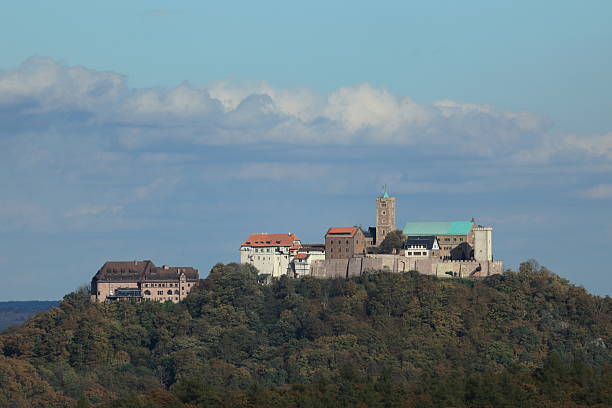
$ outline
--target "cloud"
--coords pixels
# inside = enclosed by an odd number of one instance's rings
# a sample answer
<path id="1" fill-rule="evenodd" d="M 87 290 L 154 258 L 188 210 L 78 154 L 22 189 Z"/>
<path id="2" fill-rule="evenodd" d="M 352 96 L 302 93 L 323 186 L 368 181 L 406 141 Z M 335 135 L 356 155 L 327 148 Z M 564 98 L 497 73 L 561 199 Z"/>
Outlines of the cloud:
<path id="1" fill-rule="evenodd" d="M 592 199 L 612 199 L 612 184 L 601 184 L 588 189 L 583 191 L 582 194 L 585 197 Z"/>
<path id="2" fill-rule="evenodd" d="M 113 215 L 117 214 L 123 210 L 123 207 L 118 205 L 101 205 L 85 204 L 87 205 L 82 205 L 72 210 L 65 212 L 64 216 L 68 218 L 90 216 L 98 216 L 104 214 L 109 214 Z"/>
<path id="3" fill-rule="evenodd" d="M 612 159 L 612 132 L 596 135 L 554 135 L 546 134 L 541 137 L 538 145 L 530 149 L 517 151 L 513 156 L 513 160 L 517 162 L 528 163 L 544 163 L 561 158 L 571 161 L 587 158 L 599 159 L 609 163 Z"/>
<path id="4" fill-rule="evenodd" d="M 230 176 L 237 179 L 246 180 L 260 180 L 289 181 L 293 182 L 297 181 L 312 180 L 319 182 L 321 179 L 330 175 L 333 168 L 329 165 L 320 165 L 308 163 L 300 163 L 264 162 L 262 163 L 249 163 L 242 166 Z"/>
<path id="5" fill-rule="evenodd" d="M 365 83 L 341 88 L 324 97 L 306 88 L 277 89 L 263 82 L 234 85 L 227 82 L 214 82 L 202 88 L 183 83 L 171 88 L 129 88 L 121 74 L 64 65 L 48 58 L 30 58 L 16 69 L 0 72 L 0 133 L 13 134 L 52 129 L 56 131 L 78 133 L 86 137 L 104 137 L 105 143 L 115 143 L 127 149 L 145 149 L 160 143 L 173 143 L 177 145 L 225 145 L 266 143 L 340 145 L 347 144 L 412 146 L 427 152 L 467 152 L 481 156 L 494 157 L 512 153 L 523 147 L 531 146 L 536 135 L 545 131 L 541 117 L 532 113 L 501 110 L 491 106 L 446 100 L 424 104 Z"/>
<path id="6" fill-rule="evenodd" d="M 569 135 L 563 138 L 560 144 L 560 150 L 567 150 L 580 152 L 588 156 L 612 159 L 612 132 L 600 135 L 586 136 Z"/>

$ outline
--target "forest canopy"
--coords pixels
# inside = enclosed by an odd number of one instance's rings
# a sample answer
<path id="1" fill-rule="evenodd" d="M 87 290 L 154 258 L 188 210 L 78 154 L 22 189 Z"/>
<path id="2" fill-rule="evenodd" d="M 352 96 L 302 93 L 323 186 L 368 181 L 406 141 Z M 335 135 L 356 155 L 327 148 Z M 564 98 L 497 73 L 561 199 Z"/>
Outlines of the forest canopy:
<path id="1" fill-rule="evenodd" d="M 532 261 L 522 264 L 520 270 L 477 280 L 443 279 L 411 273 L 395 274 L 378 272 L 348 279 L 281 278 L 262 286 L 252 265 L 217 264 L 184 301 L 178 304 L 149 302 L 90 303 L 86 292 L 79 291 L 66 295 L 59 305 L 0 335 L 0 401 L 11 401 L 12 406 L 68 407 L 81 406 L 128 407 L 289 406 L 304 407 L 327 406 L 467 407 L 540 406 L 612 406 L 612 299 L 593 296 Z"/>

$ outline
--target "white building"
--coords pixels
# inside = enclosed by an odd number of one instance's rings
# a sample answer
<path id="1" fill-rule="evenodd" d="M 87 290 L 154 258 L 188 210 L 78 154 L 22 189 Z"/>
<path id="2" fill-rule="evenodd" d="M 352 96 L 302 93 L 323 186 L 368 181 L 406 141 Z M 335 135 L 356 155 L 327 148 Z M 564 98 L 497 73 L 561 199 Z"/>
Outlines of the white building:
<path id="1" fill-rule="evenodd" d="M 301 246 L 300 239 L 294 234 L 273 234 L 261 233 L 250 235 L 242 244 L 240 248 L 240 262 L 251 264 L 256 267 L 261 275 L 268 275 L 272 277 L 278 277 L 286 274 L 290 271 L 289 264 Z"/>
<path id="2" fill-rule="evenodd" d="M 407 257 L 427 257 L 427 258 L 436 256 L 437 258 L 440 248 L 438 241 L 436 237 L 432 235 L 433 236 L 412 236 L 408 237 L 404 245 L 404 249 L 402 254 Z"/>
<path id="3" fill-rule="evenodd" d="M 473 228 L 474 236 L 474 259 L 478 261 L 492 261 L 493 259 L 492 234 L 493 228 L 491 227 L 478 226 Z"/>
<path id="4" fill-rule="evenodd" d="M 292 268 L 295 276 L 298 277 L 310 275 L 310 269 L 311 263 L 317 260 L 325 260 L 325 244 L 303 244 L 297 251 L 297 253 L 292 260 L 290 265 Z"/>

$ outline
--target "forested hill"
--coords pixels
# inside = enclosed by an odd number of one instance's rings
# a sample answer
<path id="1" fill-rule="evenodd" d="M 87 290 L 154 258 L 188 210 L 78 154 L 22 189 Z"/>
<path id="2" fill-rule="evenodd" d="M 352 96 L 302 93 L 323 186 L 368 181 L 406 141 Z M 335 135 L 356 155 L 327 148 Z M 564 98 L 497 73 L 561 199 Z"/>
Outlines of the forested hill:
<path id="1" fill-rule="evenodd" d="M 348 280 L 280 279 L 267 287 L 258 283 L 256 271 L 245 265 L 217 265 L 182 304 L 140 303 L 89 304 L 86 292 L 68 294 L 58 307 L 39 314 L 24 324 L 0 335 L 0 405 L 23 407 L 103 406 L 108 407 L 266 407 L 270 406 L 321 407 L 361 406 L 434 407 L 551 407 L 612 406 L 612 299 L 593 296 L 533 263 L 525 263 L 520 272 L 494 276 L 478 281 L 442 280 L 413 273 L 400 274 L 374 273 Z"/>
<path id="2" fill-rule="evenodd" d="M 0 331 L 4 330 L 8 326 L 21 324 L 33 315 L 42 311 L 46 311 L 52 307 L 57 306 L 59 302 L 55 301 L 7 301 L 5 302 L 0 302 Z"/>

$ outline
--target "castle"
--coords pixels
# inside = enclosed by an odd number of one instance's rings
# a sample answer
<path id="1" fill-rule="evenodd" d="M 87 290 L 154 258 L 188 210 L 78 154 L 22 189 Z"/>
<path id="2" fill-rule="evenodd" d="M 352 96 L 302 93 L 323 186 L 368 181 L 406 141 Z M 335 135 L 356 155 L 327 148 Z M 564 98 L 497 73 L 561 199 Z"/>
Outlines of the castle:
<path id="1" fill-rule="evenodd" d="M 476 278 L 503 273 L 503 262 L 493 259 L 492 227 L 477 225 L 474 219 L 470 221 L 436 222 L 407 222 L 402 231 L 404 244 L 389 254 L 379 253 L 380 246 L 388 235 L 396 230 L 396 198 L 389 195 L 386 189 L 376 199 L 376 225 L 365 230 L 358 226 L 348 227 L 331 227 L 326 231 L 324 244 L 303 244 L 295 234 L 252 234 L 240 246 L 240 262 L 253 264 L 266 277 L 271 278 L 286 275 L 297 277 L 303 276 L 326 277 L 346 277 L 359 275 L 370 270 L 387 270 L 393 272 L 417 271 L 423 274 L 445 277 L 459 277 Z"/>
<path id="2" fill-rule="evenodd" d="M 407 222 L 402 231 L 402 246 L 393 248 L 392 253 L 381 253 L 381 245 L 389 235 L 396 232 L 396 199 L 388 194 L 385 187 L 384 192 L 376 198 L 376 226 L 363 229 L 359 226 L 328 228 L 324 238 L 326 243 L 303 243 L 295 233 L 279 234 L 258 233 L 252 234 L 240 245 L 240 262 L 254 265 L 265 280 L 286 275 L 294 277 L 310 276 L 323 278 L 357 276 L 369 271 L 386 270 L 392 272 L 416 271 L 423 274 L 445 277 L 459 277 L 476 278 L 502 273 L 503 265 L 501 261 L 493 259 L 492 227 L 478 225 L 473 221 L 435 222 Z M 135 261 L 106 262 L 91 280 L 91 301 L 103 302 L 129 299 L 137 301 L 148 300 L 177 303 L 186 297 L 199 280 L 198 270 L 190 267 L 155 266 L 151 260 Z"/>

